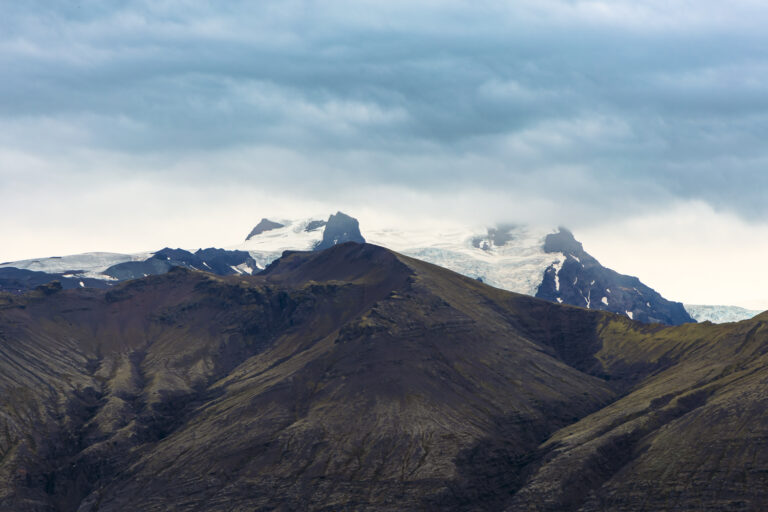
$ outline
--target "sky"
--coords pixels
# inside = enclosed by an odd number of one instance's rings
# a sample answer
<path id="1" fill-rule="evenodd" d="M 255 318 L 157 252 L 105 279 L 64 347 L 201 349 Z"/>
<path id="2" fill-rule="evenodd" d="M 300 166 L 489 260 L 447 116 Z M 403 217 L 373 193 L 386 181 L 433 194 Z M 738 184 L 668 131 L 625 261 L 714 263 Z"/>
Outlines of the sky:
<path id="1" fill-rule="evenodd" d="M 435 221 L 488 225 L 510 222 L 568 226 L 602 264 L 637 276 L 671 300 L 768 308 L 768 201 L 768 3 L 748 0 L 612 1 L 547 0 L 485 1 L 189 1 L 0 1 L 0 261 L 91 251 L 138 252 L 164 247 L 228 246 L 238 243 L 261 217 L 294 217 L 341 210 L 360 218 L 362 225 Z"/>

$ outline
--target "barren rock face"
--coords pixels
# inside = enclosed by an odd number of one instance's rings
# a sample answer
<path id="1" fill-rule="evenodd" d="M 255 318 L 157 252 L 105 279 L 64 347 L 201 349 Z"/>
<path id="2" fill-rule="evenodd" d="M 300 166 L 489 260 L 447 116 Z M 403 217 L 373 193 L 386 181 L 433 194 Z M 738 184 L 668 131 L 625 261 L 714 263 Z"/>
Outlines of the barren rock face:
<path id="1" fill-rule="evenodd" d="M 341 212 L 331 215 L 325 225 L 323 233 L 323 237 L 319 244 L 313 249 L 317 251 L 324 250 L 335 245 L 348 242 L 365 243 L 365 240 L 360 232 L 358 220 Z"/>
<path id="2" fill-rule="evenodd" d="M 620 274 L 603 266 L 592 256 L 584 250 L 582 244 L 575 239 L 570 231 L 560 227 L 560 232 L 547 235 L 543 249 L 549 253 L 561 253 L 564 258 L 557 269 L 554 265 L 547 269 L 535 296 L 557 302 L 616 313 L 646 323 L 661 323 L 669 325 L 677 325 L 696 322 L 681 303 L 667 300 L 654 290 L 641 282 L 637 277 Z"/>
<path id="3" fill-rule="evenodd" d="M 766 499 L 762 476 L 768 468 L 762 414 L 766 330 L 761 319 L 725 326 L 689 325 L 672 328 L 642 325 L 607 313 L 562 306 L 492 288 L 449 271 L 374 246 L 345 243 L 321 252 L 287 254 L 258 276 L 219 276 L 180 268 L 104 290 L 41 290 L 22 296 L 0 295 L 0 510 L 69 511 L 166 510 L 689 510 L 711 502 L 713 510 L 754 506 Z"/>
<path id="4" fill-rule="evenodd" d="M 283 227 L 283 224 L 278 223 L 270 220 L 266 218 L 262 218 L 260 222 L 254 227 L 246 238 L 248 240 L 255 236 L 259 235 L 264 232 Z"/>

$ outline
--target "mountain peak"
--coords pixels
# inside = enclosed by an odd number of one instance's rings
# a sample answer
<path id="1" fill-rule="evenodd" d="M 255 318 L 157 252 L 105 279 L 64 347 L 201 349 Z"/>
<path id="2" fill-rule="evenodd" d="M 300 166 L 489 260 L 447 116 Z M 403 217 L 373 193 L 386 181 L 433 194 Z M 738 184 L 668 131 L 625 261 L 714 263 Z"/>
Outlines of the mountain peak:
<path id="1" fill-rule="evenodd" d="M 603 266 L 592 256 L 584 250 L 583 246 L 568 229 L 560 227 L 557 233 L 548 234 L 545 238 L 543 248 L 546 253 L 559 253 L 563 256 L 547 268 L 535 296 L 548 300 L 575 305 L 591 309 L 598 309 L 624 315 L 631 319 L 649 323 L 662 323 L 675 325 L 695 321 L 681 303 L 667 300 L 654 290 L 641 282 L 637 277 L 621 274 Z"/>
<path id="2" fill-rule="evenodd" d="M 277 222 L 272 221 L 266 218 L 262 218 L 260 222 L 255 226 L 246 238 L 246 241 L 264 232 L 280 228 L 285 226 Z"/>
<path id="3" fill-rule="evenodd" d="M 360 232 L 358 220 L 339 211 L 335 214 L 330 215 L 323 232 L 323 237 L 319 244 L 313 249 L 317 251 L 323 250 L 338 244 L 348 242 L 365 243 L 365 239 Z"/>
<path id="4" fill-rule="evenodd" d="M 583 245 L 577 241 L 571 231 L 563 227 L 559 227 L 557 233 L 548 234 L 545 239 L 544 248 L 545 252 L 549 253 L 560 252 L 566 254 L 571 254 L 580 257 L 584 254 Z"/>

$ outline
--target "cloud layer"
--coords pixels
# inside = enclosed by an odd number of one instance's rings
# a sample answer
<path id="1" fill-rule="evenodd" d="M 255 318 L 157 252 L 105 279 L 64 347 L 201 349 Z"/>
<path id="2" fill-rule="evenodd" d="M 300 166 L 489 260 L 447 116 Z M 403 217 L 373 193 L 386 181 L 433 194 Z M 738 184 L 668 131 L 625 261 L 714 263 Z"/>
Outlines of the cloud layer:
<path id="1" fill-rule="evenodd" d="M 73 234 L 72 226 L 98 226 L 87 213 L 106 197 L 116 213 L 110 221 L 137 239 L 121 215 L 129 211 L 136 226 L 184 210 L 187 218 L 235 213 L 231 202 L 264 201 L 252 206 L 254 218 L 268 214 L 259 206 L 325 204 L 334 207 L 372 207 L 419 210 L 397 198 L 421 198 L 427 215 L 460 215 L 477 221 L 530 220 L 590 227 L 610 219 L 634 217 L 692 200 L 749 223 L 764 224 L 767 217 L 768 107 L 768 9 L 763 2 L 522 0 L 514 2 L 422 1 L 311 1 L 215 2 L 180 0 L 150 1 L 0 2 L 0 213 L 5 237 L 43 226 Z M 141 204 L 150 196 L 162 206 Z"/>

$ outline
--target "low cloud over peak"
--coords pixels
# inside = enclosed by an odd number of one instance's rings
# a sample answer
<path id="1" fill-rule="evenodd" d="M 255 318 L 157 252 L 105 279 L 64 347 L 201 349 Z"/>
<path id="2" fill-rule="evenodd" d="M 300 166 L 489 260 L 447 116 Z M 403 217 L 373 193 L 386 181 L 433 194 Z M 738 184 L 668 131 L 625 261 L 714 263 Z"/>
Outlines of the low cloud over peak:
<path id="1" fill-rule="evenodd" d="M 51 205 L 58 213 L 47 216 L 66 229 L 88 228 L 87 204 L 97 204 L 96 191 L 107 191 L 115 211 L 130 211 L 137 200 L 132 190 L 153 190 L 174 213 L 194 202 L 208 215 L 222 204 L 211 195 L 181 200 L 178 186 L 232 189 L 339 207 L 359 199 L 369 206 L 391 207 L 394 201 L 372 191 L 390 190 L 403 197 L 433 197 L 422 201 L 425 216 L 440 216 L 457 204 L 467 209 L 455 214 L 494 222 L 505 216 L 518 221 L 519 215 L 590 227 L 611 218 L 644 215 L 648 210 L 669 211 L 679 202 L 698 201 L 749 222 L 764 222 L 768 209 L 762 193 L 768 185 L 766 137 L 768 133 L 768 37 L 764 32 L 768 9 L 761 2 L 618 2 L 547 0 L 513 2 L 193 2 L 170 0 L 158 2 L 4 2 L 0 26 L 0 134 L 0 211 L 17 232 L 27 221 L 17 215 L 19 204 Z M 137 226 L 143 209 L 134 207 Z"/>

